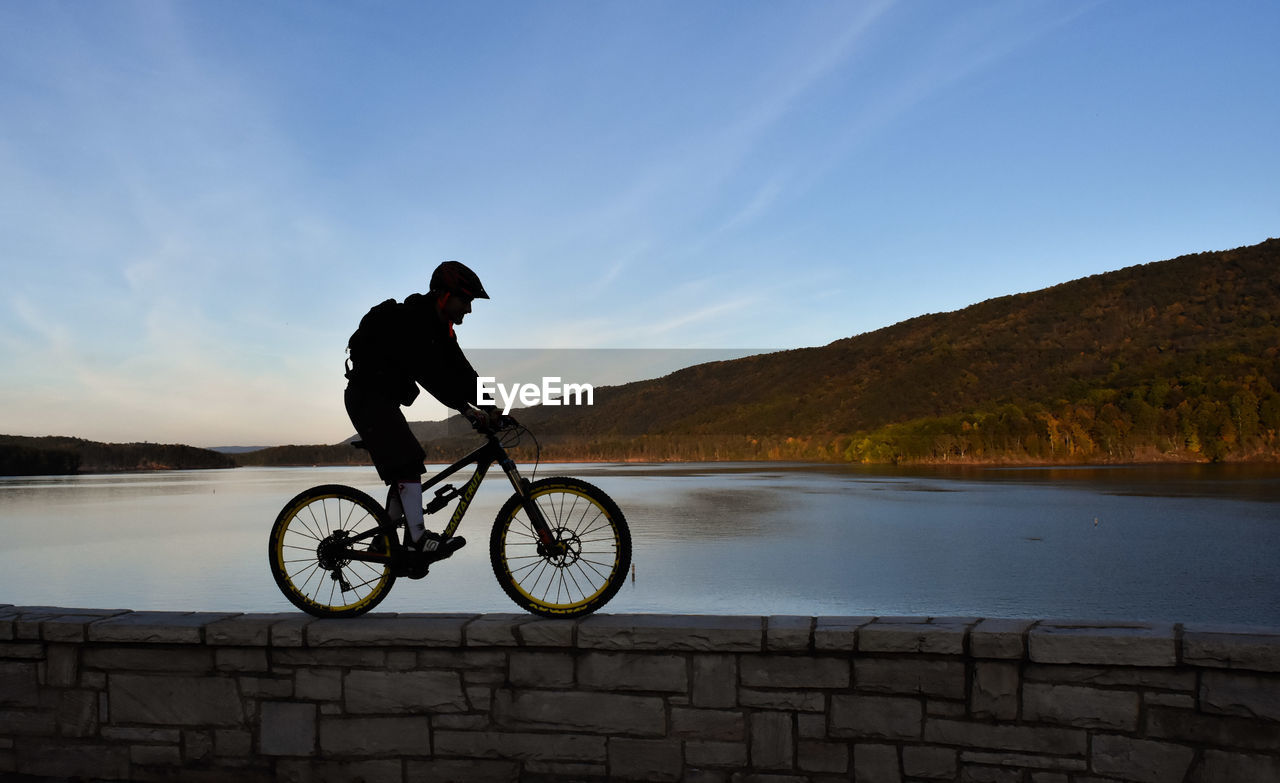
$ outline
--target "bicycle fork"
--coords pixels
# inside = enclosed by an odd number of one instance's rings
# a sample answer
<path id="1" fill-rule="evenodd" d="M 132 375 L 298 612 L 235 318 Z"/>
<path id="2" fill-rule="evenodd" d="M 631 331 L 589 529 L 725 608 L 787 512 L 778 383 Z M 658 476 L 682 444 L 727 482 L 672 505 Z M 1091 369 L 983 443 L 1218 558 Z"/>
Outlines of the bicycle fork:
<path id="1" fill-rule="evenodd" d="M 562 554 L 563 546 L 556 538 L 554 532 L 546 520 L 541 510 L 531 496 L 530 489 L 531 484 L 528 480 L 521 477 L 514 461 L 508 458 L 499 462 L 511 483 L 516 493 L 521 499 L 523 507 L 540 541 L 540 548 L 548 554 Z"/>

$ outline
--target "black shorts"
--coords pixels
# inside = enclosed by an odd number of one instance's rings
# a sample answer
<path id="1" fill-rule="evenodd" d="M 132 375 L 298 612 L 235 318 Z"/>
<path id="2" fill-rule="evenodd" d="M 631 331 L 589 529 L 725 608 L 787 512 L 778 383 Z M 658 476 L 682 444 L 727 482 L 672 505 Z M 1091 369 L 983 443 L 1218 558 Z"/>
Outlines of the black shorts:
<path id="1" fill-rule="evenodd" d="M 411 431 L 398 402 L 386 395 L 349 384 L 344 395 L 345 405 L 350 418 L 372 459 L 381 479 L 389 485 L 400 480 L 420 477 L 425 471 L 425 451 Z"/>

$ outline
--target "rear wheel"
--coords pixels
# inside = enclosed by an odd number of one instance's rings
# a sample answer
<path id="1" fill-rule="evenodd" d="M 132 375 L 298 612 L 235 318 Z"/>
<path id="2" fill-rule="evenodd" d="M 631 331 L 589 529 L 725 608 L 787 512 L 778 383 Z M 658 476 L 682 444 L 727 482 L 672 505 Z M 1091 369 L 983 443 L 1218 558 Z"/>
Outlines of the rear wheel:
<path id="1" fill-rule="evenodd" d="M 372 609 L 388 594 L 395 580 L 389 563 L 374 563 L 349 559 L 352 547 L 390 555 L 391 545 L 388 535 L 379 528 L 386 513 L 381 505 L 361 491 L 343 485 L 324 485 L 308 489 L 289 501 L 275 520 L 269 539 L 269 563 L 275 581 L 288 600 L 303 611 L 318 617 L 342 617 L 359 615 Z"/>
<path id="2" fill-rule="evenodd" d="M 576 479 L 559 477 L 540 480 L 530 485 L 530 494 L 552 531 L 554 543 L 549 549 L 540 541 L 518 495 L 513 495 L 499 512 L 491 537 L 491 562 L 498 581 L 510 598 L 527 611 L 547 617 L 575 617 L 589 614 L 607 603 L 622 585 L 631 561 L 631 539 L 624 516 L 610 497 L 596 486 Z"/>

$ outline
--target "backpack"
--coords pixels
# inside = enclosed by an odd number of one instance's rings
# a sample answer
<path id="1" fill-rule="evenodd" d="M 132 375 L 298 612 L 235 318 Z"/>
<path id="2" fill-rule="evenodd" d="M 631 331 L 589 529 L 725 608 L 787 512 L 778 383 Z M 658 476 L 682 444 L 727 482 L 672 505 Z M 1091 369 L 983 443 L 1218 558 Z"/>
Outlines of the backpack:
<path id="1" fill-rule="evenodd" d="M 396 299 L 387 299 L 370 309 L 362 318 L 357 329 L 349 338 L 347 349 L 353 361 L 373 359 L 388 352 L 388 348 L 396 338 L 395 312 L 398 305 Z"/>

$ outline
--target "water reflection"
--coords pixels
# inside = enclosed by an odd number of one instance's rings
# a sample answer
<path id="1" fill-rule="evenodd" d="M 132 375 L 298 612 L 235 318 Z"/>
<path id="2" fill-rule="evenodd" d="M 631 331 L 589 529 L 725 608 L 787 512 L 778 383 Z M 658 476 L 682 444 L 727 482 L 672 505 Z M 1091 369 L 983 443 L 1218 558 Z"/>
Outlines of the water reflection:
<path id="1" fill-rule="evenodd" d="M 613 495 L 627 515 L 634 533 L 636 573 L 611 604 L 608 611 L 1088 617 L 1280 624 L 1280 471 L 1260 466 L 1200 466 L 876 471 L 857 467 L 736 463 L 724 465 L 543 465 L 537 475 L 579 475 Z M 311 468 L 181 472 L 0 480 L 0 526 L 7 542 L 0 554 L 0 603 L 199 610 L 288 611 L 266 568 L 266 533 L 284 501 L 315 483 L 347 483 L 381 499 L 385 492 L 369 468 Z M 493 580 L 488 563 L 489 525 L 511 488 L 499 476 L 483 485 L 461 531 L 472 543 L 422 581 L 400 581 L 383 607 L 390 611 L 515 611 Z"/>

